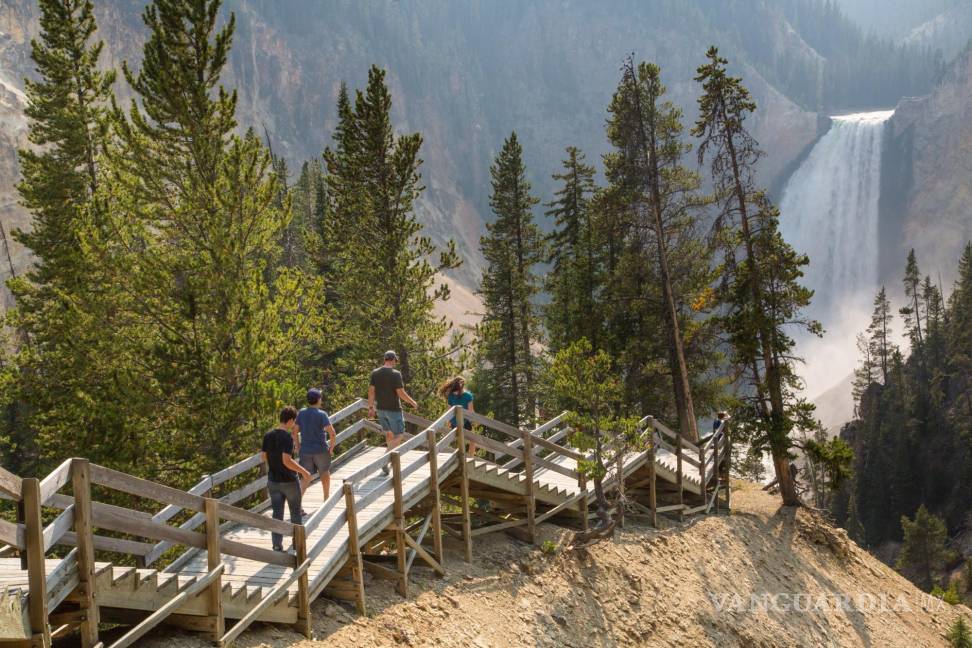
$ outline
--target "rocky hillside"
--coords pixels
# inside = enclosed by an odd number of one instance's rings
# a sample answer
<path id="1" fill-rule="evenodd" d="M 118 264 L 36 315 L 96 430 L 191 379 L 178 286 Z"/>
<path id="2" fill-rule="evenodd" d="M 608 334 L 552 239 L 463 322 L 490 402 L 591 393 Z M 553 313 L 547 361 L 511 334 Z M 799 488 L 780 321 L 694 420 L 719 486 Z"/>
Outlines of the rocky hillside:
<path id="1" fill-rule="evenodd" d="M 901 101 L 890 123 L 889 140 L 882 183 L 881 215 L 884 257 L 881 262 L 888 270 L 900 268 L 909 249 L 914 247 L 924 270 L 935 278 L 939 272 L 948 288 L 964 244 L 972 238 L 972 220 L 969 216 L 972 199 L 972 48 L 952 64 L 941 82 L 930 96 Z M 901 278 L 895 273 L 889 280 L 896 282 Z"/>
<path id="2" fill-rule="evenodd" d="M 946 630 L 960 614 L 972 621 L 970 609 L 929 600 L 911 584 L 807 510 L 778 509 L 778 498 L 749 487 L 735 493 L 733 515 L 704 517 L 659 531 L 633 522 L 613 540 L 585 550 L 570 548 L 571 533 L 545 524 L 542 533 L 557 548 L 548 553 L 495 533 L 476 540 L 473 564 L 463 564 L 460 549 L 447 545 L 447 579 L 419 577 L 408 600 L 401 599 L 386 582 L 371 582 L 366 588 L 370 608 L 368 617 L 358 617 L 348 606 L 320 599 L 314 605 L 314 640 L 308 641 L 293 632 L 261 625 L 241 638 L 240 646 L 273 648 L 425 646 L 552 646 L 708 646 L 729 647 L 822 646 L 943 647 Z M 149 648 L 205 646 L 199 636 L 173 632 L 144 642 Z"/>

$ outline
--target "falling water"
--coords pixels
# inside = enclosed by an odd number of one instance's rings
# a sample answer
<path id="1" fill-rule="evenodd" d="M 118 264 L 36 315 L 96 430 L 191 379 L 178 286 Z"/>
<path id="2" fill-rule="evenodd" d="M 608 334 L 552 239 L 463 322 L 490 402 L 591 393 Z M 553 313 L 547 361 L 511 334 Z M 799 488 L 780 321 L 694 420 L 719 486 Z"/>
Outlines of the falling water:
<path id="1" fill-rule="evenodd" d="M 786 238 L 795 249 L 810 256 L 804 283 L 816 292 L 809 314 L 821 322 L 827 331 L 824 341 L 803 339 L 799 341 L 799 351 L 808 361 L 805 369 L 806 393 L 812 398 L 845 379 L 851 373 L 856 362 L 855 336 L 867 323 L 871 301 L 877 288 L 879 239 L 878 232 L 881 156 L 884 126 L 894 111 L 885 111 L 836 116 L 828 133 L 822 137 L 786 184 L 781 203 L 781 227 Z"/>

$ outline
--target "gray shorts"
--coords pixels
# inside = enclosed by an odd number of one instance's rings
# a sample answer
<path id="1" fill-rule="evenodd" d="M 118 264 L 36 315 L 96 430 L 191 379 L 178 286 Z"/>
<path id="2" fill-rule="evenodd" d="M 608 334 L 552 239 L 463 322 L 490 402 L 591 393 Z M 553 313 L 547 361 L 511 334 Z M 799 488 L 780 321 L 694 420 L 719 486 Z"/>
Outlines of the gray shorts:
<path id="1" fill-rule="evenodd" d="M 330 452 L 319 453 L 311 454 L 301 452 L 300 465 L 306 470 L 313 475 L 315 472 L 321 475 L 328 474 L 330 470 L 331 458 Z"/>
<path id="2" fill-rule="evenodd" d="M 394 436 L 399 436 L 405 433 L 405 422 L 402 410 L 383 410 L 379 409 L 377 412 L 378 420 L 383 430 L 392 432 Z"/>

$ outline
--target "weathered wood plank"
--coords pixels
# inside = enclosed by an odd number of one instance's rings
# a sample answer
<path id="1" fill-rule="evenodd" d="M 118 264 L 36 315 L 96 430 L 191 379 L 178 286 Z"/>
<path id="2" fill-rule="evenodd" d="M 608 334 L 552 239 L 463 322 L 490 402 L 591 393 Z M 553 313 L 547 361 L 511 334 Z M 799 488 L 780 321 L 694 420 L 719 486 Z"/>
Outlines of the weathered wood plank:
<path id="1" fill-rule="evenodd" d="M 52 495 L 66 485 L 70 477 L 70 470 L 72 459 L 67 459 L 52 472 L 40 482 L 40 490 L 41 504 L 45 505 Z"/>

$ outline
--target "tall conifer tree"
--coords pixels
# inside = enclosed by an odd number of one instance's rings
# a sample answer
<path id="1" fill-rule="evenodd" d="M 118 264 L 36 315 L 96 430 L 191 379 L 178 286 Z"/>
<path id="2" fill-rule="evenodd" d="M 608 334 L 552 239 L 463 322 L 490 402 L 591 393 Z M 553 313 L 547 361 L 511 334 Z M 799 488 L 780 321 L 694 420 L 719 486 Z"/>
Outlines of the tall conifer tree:
<path id="1" fill-rule="evenodd" d="M 118 351 L 106 337 L 104 292 L 97 283 L 97 272 L 85 257 L 82 245 L 91 222 L 87 214 L 99 182 L 99 154 L 104 142 L 104 126 L 115 73 L 98 70 L 103 44 L 95 39 L 96 24 L 90 0 L 40 0 L 40 37 L 31 44 L 32 58 L 36 65 L 37 79 L 24 81 L 28 103 L 25 112 L 30 121 L 29 139 L 33 147 L 19 151 L 22 179 L 18 187 L 23 202 L 32 215 L 32 229 L 15 233 L 16 238 L 33 253 L 35 264 L 28 274 L 9 283 L 18 305 L 9 315 L 9 324 L 21 333 L 15 393 L 11 395 L 29 415 L 11 431 L 10 466 L 31 471 L 40 459 L 38 453 L 64 457 L 95 447 L 111 452 L 117 419 L 110 389 L 119 381 L 115 360 Z M 102 437 L 110 440 L 99 446 L 92 442 Z"/>
<path id="2" fill-rule="evenodd" d="M 334 135 L 334 148 L 325 151 L 327 194 L 322 257 L 333 272 L 330 279 L 337 307 L 332 313 L 340 320 L 340 350 L 335 361 L 342 394 L 348 397 L 364 394 L 370 369 L 379 362 L 384 349 L 398 350 L 404 379 L 417 399 L 431 405 L 437 383 L 456 368 L 450 352 L 442 343 L 450 324 L 434 313 L 435 302 L 450 298 L 447 284 L 438 282 L 438 273 L 458 267 L 460 261 L 451 240 L 443 250 L 434 245 L 414 213 L 415 203 L 424 189 L 421 183 L 421 134 L 395 134 L 391 122 L 392 98 L 385 81 L 385 71 L 372 65 L 365 90 L 356 92 L 353 104 L 343 85 L 338 100 L 339 123 Z"/>
<path id="3" fill-rule="evenodd" d="M 551 300 L 544 311 L 549 347 L 552 353 L 574 341 L 585 338 L 597 349 L 602 336 L 597 306 L 600 281 L 600 236 L 595 226 L 592 196 L 595 190 L 594 167 L 585 163 L 584 154 L 575 147 L 568 147 L 562 173 L 553 173 L 553 179 L 563 183 L 555 192 L 556 198 L 546 206 L 550 208 L 545 214 L 554 218 L 555 228 L 549 239 L 549 261 L 552 266 L 546 280 L 546 288 Z"/>
<path id="4" fill-rule="evenodd" d="M 136 439 L 145 459 L 139 470 L 172 469 L 189 479 L 252 452 L 254 433 L 268 423 L 277 404 L 297 391 L 303 382 L 299 361 L 307 344 L 319 333 L 321 285 L 281 262 L 283 236 L 290 219 L 288 201 L 281 201 L 279 178 L 273 172 L 271 156 L 253 132 L 235 136 L 236 95 L 220 84 L 235 25 L 233 14 L 219 27 L 220 0 L 155 0 L 142 14 L 150 33 L 139 72 L 124 67 L 125 76 L 137 95 L 127 115 L 118 107 L 113 122 L 118 143 L 110 157 L 110 184 L 105 193 L 103 216 L 111 221 L 111 236 L 99 241 L 98 249 L 116 285 L 122 287 L 131 319 L 125 335 L 136 344 L 144 374 L 142 400 L 158 404 L 144 411 L 134 410 L 127 425 L 152 430 Z"/>
<path id="5" fill-rule="evenodd" d="M 740 79 L 727 74 L 727 62 L 713 46 L 707 53 L 708 62 L 699 68 L 696 79 L 702 86 L 699 107 L 699 117 L 692 133 L 701 139 L 698 155 L 701 164 L 708 155 L 721 209 L 715 225 L 723 244 L 725 276 L 721 298 L 726 310 L 724 322 L 732 342 L 736 364 L 747 376 L 753 393 L 755 445 L 770 449 L 784 505 L 800 504 L 791 468 L 791 430 L 811 414 L 813 408 L 798 397 L 799 377 L 795 371 L 790 332 L 794 324 L 818 334 L 820 325 L 803 317 L 801 311 L 808 305 L 813 294 L 798 283 L 808 259 L 792 250 L 779 232 L 779 212 L 754 184 L 755 165 L 762 152 L 745 126 L 745 119 L 757 107 Z"/>
<path id="6" fill-rule="evenodd" d="M 534 348 L 540 337 L 539 322 L 535 300 L 540 285 L 534 268 L 543 258 L 543 238 L 534 220 L 532 210 L 539 200 L 532 195 L 522 157 L 522 148 L 514 132 L 506 139 L 500 152 L 491 167 L 492 185 L 491 206 L 496 217 L 495 221 L 487 225 L 487 234 L 481 238 L 481 250 L 487 263 L 480 289 L 483 300 L 484 314 L 479 333 L 479 367 L 475 383 L 490 395 L 489 404 L 495 416 L 514 425 L 526 424 L 535 417 L 537 365 Z"/>

